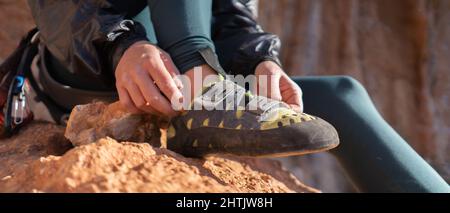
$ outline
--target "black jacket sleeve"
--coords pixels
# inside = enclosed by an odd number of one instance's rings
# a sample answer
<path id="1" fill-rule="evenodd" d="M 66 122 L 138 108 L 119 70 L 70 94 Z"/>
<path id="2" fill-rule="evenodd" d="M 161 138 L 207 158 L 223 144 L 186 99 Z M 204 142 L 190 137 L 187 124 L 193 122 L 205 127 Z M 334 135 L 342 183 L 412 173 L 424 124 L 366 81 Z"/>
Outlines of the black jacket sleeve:
<path id="1" fill-rule="evenodd" d="M 244 75 L 254 74 L 254 70 L 260 62 L 268 60 L 273 61 L 281 66 L 279 58 L 279 54 L 281 43 L 279 39 L 276 35 L 264 32 L 260 26 L 256 21 L 257 1 L 253 0 L 215 0 L 213 3 L 213 18 L 212 35 L 220 62 L 226 71 L 232 74 L 240 74 Z"/>
<path id="2" fill-rule="evenodd" d="M 111 73 L 115 68 L 125 50 L 136 41 L 147 40 L 144 27 L 139 24 L 127 19 L 126 14 L 119 12 L 108 0 L 85 0 L 81 1 L 63 0 L 29 0 L 28 2 L 38 29 L 39 29 L 41 41 L 54 57 L 66 67 L 71 73 L 79 73 L 85 76 L 96 76 L 100 77 L 106 72 Z"/>

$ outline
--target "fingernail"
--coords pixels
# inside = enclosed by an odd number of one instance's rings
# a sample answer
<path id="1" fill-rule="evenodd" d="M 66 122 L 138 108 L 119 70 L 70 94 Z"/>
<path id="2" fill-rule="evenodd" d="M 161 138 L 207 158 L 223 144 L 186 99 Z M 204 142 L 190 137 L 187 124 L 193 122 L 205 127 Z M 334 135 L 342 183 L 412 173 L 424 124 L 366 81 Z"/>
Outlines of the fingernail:
<path id="1" fill-rule="evenodd" d="M 174 95 L 175 97 L 174 96 L 175 100 L 181 101 L 179 102 L 180 104 L 183 99 L 183 95 L 178 91 L 176 91 Z"/>
<path id="2" fill-rule="evenodd" d="M 180 96 L 178 98 L 179 103 L 183 103 L 184 102 L 184 98 L 180 93 Z"/>
<path id="3" fill-rule="evenodd" d="M 181 89 L 183 88 L 183 83 L 182 85 L 181 79 L 180 81 L 177 77 L 176 79 L 176 83 L 178 88 Z"/>

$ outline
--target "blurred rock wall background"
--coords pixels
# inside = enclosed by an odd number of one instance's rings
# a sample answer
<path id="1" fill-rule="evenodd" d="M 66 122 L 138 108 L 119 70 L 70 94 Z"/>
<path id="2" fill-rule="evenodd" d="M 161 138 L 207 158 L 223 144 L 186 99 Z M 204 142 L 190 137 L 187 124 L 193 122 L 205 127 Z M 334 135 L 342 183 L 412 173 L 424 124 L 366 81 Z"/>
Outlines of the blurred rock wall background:
<path id="1" fill-rule="evenodd" d="M 260 0 L 259 18 L 265 30 L 278 34 L 283 41 L 282 61 L 287 72 L 292 75 L 351 75 L 363 83 L 383 116 L 427 161 L 431 163 L 446 180 L 450 182 L 450 22 L 450 0 L 341 0 L 337 1 L 317 0 Z M 328 192 L 351 191 L 352 187 L 343 174 L 335 160 L 325 153 L 281 160 L 308 184 Z M 34 25 L 25 0 L 0 0 L 0 62 L 12 51 L 21 35 Z"/>

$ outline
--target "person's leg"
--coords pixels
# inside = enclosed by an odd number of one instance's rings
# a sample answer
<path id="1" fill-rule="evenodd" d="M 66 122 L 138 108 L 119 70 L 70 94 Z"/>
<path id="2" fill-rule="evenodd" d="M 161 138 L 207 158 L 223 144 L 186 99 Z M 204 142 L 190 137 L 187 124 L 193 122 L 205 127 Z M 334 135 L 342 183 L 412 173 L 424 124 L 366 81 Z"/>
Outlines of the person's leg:
<path id="1" fill-rule="evenodd" d="M 294 81 L 300 85 L 304 94 L 305 112 L 321 117 L 332 124 L 337 129 L 341 143 L 332 153 L 337 157 L 358 189 L 365 192 L 450 192 L 450 187 L 428 163 L 417 154 L 399 134 L 383 119 L 374 106 L 363 86 L 353 78 L 342 76 L 332 77 L 293 77 Z"/>
<path id="2" fill-rule="evenodd" d="M 148 0 L 148 5 L 150 9 L 150 14 L 159 47 L 168 52 L 177 67 L 181 73 L 185 73 L 196 66 L 204 65 L 209 62 L 205 60 L 199 52 L 207 47 L 214 53 L 214 45 L 211 38 L 212 0 Z"/>

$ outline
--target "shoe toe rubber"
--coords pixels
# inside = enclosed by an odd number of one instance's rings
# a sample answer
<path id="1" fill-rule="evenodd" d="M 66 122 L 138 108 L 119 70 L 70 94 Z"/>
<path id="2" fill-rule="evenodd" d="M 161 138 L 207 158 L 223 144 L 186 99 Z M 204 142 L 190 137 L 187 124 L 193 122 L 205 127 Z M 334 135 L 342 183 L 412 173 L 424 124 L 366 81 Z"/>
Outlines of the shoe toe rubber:
<path id="1" fill-rule="evenodd" d="M 333 126 L 324 120 L 318 118 L 310 121 L 268 130 L 246 130 L 222 129 L 211 127 L 204 127 L 191 130 L 187 130 L 184 126 L 176 126 L 177 134 L 174 138 L 169 139 L 167 144 L 168 148 L 179 153 L 189 157 L 201 157 L 207 155 L 216 154 L 240 156 L 255 157 L 281 157 L 319 152 L 328 150 L 338 146 L 339 142 L 338 134 Z"/>

